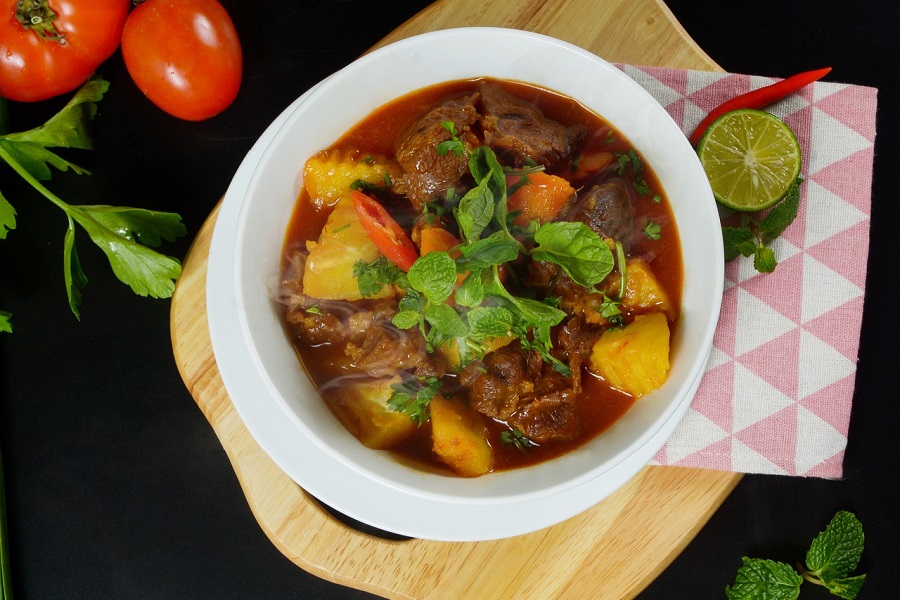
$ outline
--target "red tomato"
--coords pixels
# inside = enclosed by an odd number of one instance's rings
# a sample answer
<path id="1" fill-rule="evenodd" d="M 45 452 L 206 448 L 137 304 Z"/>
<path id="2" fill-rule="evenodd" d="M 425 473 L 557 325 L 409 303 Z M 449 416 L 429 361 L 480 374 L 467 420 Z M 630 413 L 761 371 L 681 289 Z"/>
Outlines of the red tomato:
<path id="1" fill-rule="evenodd" d="M 153 103 L 166 112 L 181 119 L 199 121 L 217 115 L 231 104 L 238 92 L 242 76 L 242 55 L 240 43 L 232 22 L 224 8 L 215 0 L 146 0 L 134 9 L 126 22 L 122 39 L 122 52 L 127 69 L 137 86 Z"/>
<path id="2" fill-rule="evenodd" d="M 379 251 L 388 259 L 404 271 L 408 271 L 418 257 L 418 252 L 407 234 L 383 207 L 380 203 L 360 191 L 352 191 L 352 198 L 356 212 L 364 229 Z"/>
<path id="3" fill-rule="evenodd" d="M 17 11 L 17 0 L 2 0 L 0 20 L 0 95 L 10 100 L 27 102 L 42 100 L 74 90 L 86 81 L 99 65 L 109 57 L 118 47 L 130 5 L 130 0 L 22 0 L 23 7 Z M 40 23 L 25 27 L 16 15 L 27 23 L 40 18 Z"/>

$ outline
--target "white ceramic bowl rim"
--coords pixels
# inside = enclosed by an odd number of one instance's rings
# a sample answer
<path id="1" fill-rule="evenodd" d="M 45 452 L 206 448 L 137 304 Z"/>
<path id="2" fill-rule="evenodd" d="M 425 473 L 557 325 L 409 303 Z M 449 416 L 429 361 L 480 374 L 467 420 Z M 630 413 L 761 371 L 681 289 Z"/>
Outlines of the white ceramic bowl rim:
<path id="1" fill-rule="evenodd" d="M 252 435 L 283 470 L 310 493 L 360 521 L 395 532 L 435 539 L 475 539 L 480 536 L 502 537 L 553 524 L 602 499 L 641 468 L 657 452 L 688 407 L 705 366 L 720 308 L 723 274 L 718 214 L 701 168 L 683 133 L 646 91 L 612 65 L 583 50 L 553 38 L 509 29 L 469 28 L 423 34 L 374 51 L 330 77 L 290 106 L 265 133 L 241 166 L 222 204 L 210 253 L 207 300 L 213 347 L 228 394 Z M 608 431 L 576 451 L 542 465 L 466 480 L 422 473 L 361 445 L 338 423 L 318 397 L 298 362 L 276 311 L 279 261 L 285 227 L 302 182 L 302 164 L 310 155 L 327 146 L 376 107 L 406 93 L 436 83 L 486 76 L 530 82 L 574 97 L 603 116 L 631 140 L 652 165 L 671 201 L 681 233 L 686 268 L 681 320 L 673 341 L 673 368 L 664 389 L 642 399 Z M 420 506 L 441 507 L 441 517 L 467 506 L 498 512 L 514 505 L 544 506 L 555 500 L 564 507 L 527 525 L 487 526 L 488 533 L 464 533 L 452 519 L 439 525 L 395 517 L 352 497 L 364 489 Z M 330 476 L 348 478 L 345 487 L 322 481 Z M 443 59 L 446 48 L 460 49 L 452 63 Z M 328 475 L 311 466 L 312 460 L 328 465 Z M 561 496 L 579 493 L 578 500 L 563 501 Z M 490 40 L 491 53 L 484 52 L 485 40 Z"/>

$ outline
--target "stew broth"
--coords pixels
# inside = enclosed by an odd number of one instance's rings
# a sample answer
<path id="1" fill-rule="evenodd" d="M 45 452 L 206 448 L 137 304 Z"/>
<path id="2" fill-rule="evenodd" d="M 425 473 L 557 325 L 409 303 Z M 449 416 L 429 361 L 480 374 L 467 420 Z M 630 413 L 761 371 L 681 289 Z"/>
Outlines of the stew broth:
<path id="1" fill-rule="evenodd" d="M 674 329 L 680 309 L 683 270 L 679 238 L 670 206 L 652 169 L 621 133 L 603 119 L 572 99 L 535 86 L 510 81 L 488 80 L 500 85 L 504 91 L 537 107 L 545 117 L 565 126 L 583 125 L 584 132 L 572 157 L 547 167 L 545 172 L 569 179 L 577 194 L 584 192 L 588 186 L 612 178 L 624 180 L 629 189 L 634 211 L 633 230 L 627 256 L 644 258 L 670 299 L 669 326 Z M 580 426 L 580 433 L 572 439 L 557 439 L 531 444 L 526 447 L 501 442 L 502 433 L 510 431 L 510 425 L 501 419 L 483 417 L 493 457 L 492 471 L 523 467 L 557 457 L 589 441 L 607 429 L 636 402 L 632 395 L 612 388 L 609 383 L 580 364 L 581 386 L 576 408 Z M 474 92 L 482 80 L 466 80 L 445 83 L 414 92 L 385 105 L 354 126 L 328 150 L 339 150 L 348 155 L 394 157 L 398 141 L 411 124 L 445 100 Z M 343 345 L 311 342 L 295 334 L 293 327 L 288 325 L 298 357 L 327 404 L 338 416 L 342 414 L 333 390 L 364 376 L 348 368 Z M 332 208 L 312 201 L 305 187 L 300 195 L 286 232 L 283 255 L 283 269 L 286 281 L 296 277 L 296 254 L 306 252 L 308 242 L 317 241 Z M 433 453 L 431 423 L 426 420 L 406 439 L 390 448 L 402 461 L 409 461 L 424 469 L 451 472 Z M 383 197 L 385 205 L 400 223 L 408 228 L 417 216 L 403 196 L 394 193 Z M 578 159 L 606 152 L 616 158 L 600 172 L 581 177 L 572 172 L 578 168 Z M 344 303 L 349 311 L 372 308 L 375 301 L 364 299 Z M 645 233 L 645 227 L 657 225 L 660 236 Z M 444 379 L 460 379 L 456 373 L 448 372 Z M 454 395 L 466 404 L 466 393 L 460 392 Z M 626 311 L 624 319 L 631 320 L 635 315 Z M 620 277 L 617 269 L 609 277 Z M 444 390 L 454 390 L 451 383 Z"/>

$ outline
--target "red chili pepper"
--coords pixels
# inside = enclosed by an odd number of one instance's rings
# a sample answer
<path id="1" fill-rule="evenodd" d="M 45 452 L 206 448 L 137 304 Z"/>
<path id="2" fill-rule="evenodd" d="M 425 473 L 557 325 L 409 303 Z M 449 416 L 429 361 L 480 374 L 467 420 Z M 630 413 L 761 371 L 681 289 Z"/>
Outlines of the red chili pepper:
<path id="1" fill-rule="evenodd" d="M 800 73 L 759 89 L 740 95 L 725 102 L 711 111 L 700 123 L 688 139 L 695 147 L 699 142 L 707 128 L 719 117 L 728 112 L 740 109 L 760 109 L 781 99 L 820 79 L 831 71 L 831 67 Z"/>
<path id="2" fill-rule="evenodd" d="M 381 204 L 364 193 L 354 190 L 352 194 L 355 210 L 364 229 L 379 251 L 388 259 L 404 271 L 408 271 L 418 257 L 418 252 L 406 233 L 384 208 Z"/>

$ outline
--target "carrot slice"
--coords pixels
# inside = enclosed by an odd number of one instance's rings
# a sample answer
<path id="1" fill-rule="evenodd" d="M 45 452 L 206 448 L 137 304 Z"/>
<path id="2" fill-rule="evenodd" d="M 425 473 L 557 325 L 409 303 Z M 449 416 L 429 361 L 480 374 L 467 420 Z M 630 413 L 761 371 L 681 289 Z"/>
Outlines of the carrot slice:
<path id="1" fill-rule="evenodd" d="M 518 188 L 508 199 L 508 207 L 510 214 L 517 213 L 513 222 L 523 227 L 536 218 L 542 223 L 553 220 L 575 192 L 569 182 L 561 177 L 540 172 L 527 175 L 529 182 Z M 508 185 L 514 185 L 518 182 L 518 178 L 508 177 Z"/>

